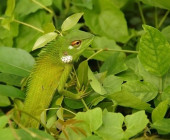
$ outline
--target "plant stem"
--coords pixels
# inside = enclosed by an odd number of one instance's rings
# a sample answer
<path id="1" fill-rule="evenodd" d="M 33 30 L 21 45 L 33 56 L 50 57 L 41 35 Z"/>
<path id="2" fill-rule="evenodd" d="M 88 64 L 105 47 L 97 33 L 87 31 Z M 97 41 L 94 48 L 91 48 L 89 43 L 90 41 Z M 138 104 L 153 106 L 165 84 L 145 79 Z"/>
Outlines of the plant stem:
<path id="1" fill-rule="evenodd" d="M 14 19 L 13 18 L 13 22 L 15 22 L 26 26 L 38 31 L 42 33 L 44 33 L 44 31 L 32 25 L 18 20 Z M 6 18 L 0 17 L 0 20 L 2 20 Z"/>
<path id="2" fill-rule="evenodd" d="M 86 110 L 90 110 L 89 109 L 84 100 L 85 99 L 81 99 L 82 102 L 86 109 Z"/>
<path id="3" fill-rule="evenodd" d="M 42 33 L 44 33 L 44 31 L 32 25 L 18 20 L 14 19 L 13 18 L 13 22 L 14 22 L 24 25 L 33 29 Z M 6 18 L 0 17 L 0 20 L 2 20 Z"/>
<path id="4" fill-rule="evenodd" d="M 101 49 L 99 50 L 88 58 L 86 61 L 90 60 L 92 58 L 99 53 L 105 50 L 103 49 Z"/>
<path id="5" fill-rule="evenodd" d="M 42 33 L 44 33 L 44 31 L 34 26 L 24 22 L 14 19 L 13 21 L 15 22 L 26 26 L 38 31 Z"/>
<path id="6" fill-rule="evenodd" d="M 91 48 L 87 50 L 92 50 L 93 51 L 97 50 L 97 52 L 90 56 L 87 60 L 87 61 L 99 53 L 103 51 L 110 51 L 121 52 L 130 53 L 134 53 L 138 54 L 138 51 L 124 50 L 110 49 L 105 48 L 105 49 Z"/>
<path id="7" fill-rule="evenodd" d="M 161 20 L 158 26 L 159 29 L 161 27 L 163 23 L 166 19 L 169 13 L 169 11 L 167 11 Z"/>
<path id="8" fill-rule="evenodd" d="M 73 65 L 73 70 L 75 74 L 78 86 L 80 89 L 80 84 L 76 71 L 74 66 Z"/>
<path id="9" fill-rule="evenodd" d="M 146 24 L 146 20 L 145 20 L 144 16 L 141 5 L 139 1 L 137 1 L 138 6 L 140 14 L 140 15 L 142 19 L 143 24 Z"/>
<path id="10" fill-rule="evenodd" d="M 63 109 L 64 110 L 71 113 L 71 114 L 75 115 L 77 114 L 67 109 L 62 107 Z M 49 109 L 44 109 L 47 110 L 58 110 L 60 108 L 47 108 Z"/>
<path id="11" fill-rule="evenodd" d="M 38 5 L 47 11 L 52 14 L 54 14 L 52 10 L 46 7 L 46 6 L 39 2 L 35 0 L 31 0 L 32 2 Z"/>
<path id="12" fill-rule="evenodd" d="M 157 7 L 155 7 L 155 14 L 154 12 L 155 19 L 155 27 L 158 28 L 158 17 L 157 13 L 158 15 L 157 11 Z"/>

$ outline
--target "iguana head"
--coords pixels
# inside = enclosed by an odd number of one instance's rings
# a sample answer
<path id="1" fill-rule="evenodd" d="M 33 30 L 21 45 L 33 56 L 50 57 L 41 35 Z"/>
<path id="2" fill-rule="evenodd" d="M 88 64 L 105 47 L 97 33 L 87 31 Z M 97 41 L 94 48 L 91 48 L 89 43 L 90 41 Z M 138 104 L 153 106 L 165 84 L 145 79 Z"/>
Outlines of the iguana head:
<path id="1" fill-rule="evenodd" d="M 89 46 L 93 39 L 93 35 L 89 33 L 78 30 L 73 30 L 75 31 L 72 31 L 65 36 L 61 37 L 62 42 L 63 42 L 59 53 L 60 59 L 61 57 L 61 62 L 64 63 L 73 63 L 71 62 L 77 61 L 77 60 L 79 57 L 88 46 Z"/>

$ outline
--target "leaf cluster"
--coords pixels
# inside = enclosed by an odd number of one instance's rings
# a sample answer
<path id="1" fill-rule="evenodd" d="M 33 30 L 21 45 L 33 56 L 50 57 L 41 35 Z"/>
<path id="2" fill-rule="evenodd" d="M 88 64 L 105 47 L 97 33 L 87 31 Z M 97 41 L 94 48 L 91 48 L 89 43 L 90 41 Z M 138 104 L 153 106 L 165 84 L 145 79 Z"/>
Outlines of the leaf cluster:
<path id="1" fill-rule="evenodd" d="M 0 139 L 15 140 L 15 139 L 52 140 L 56 139 L 67 140 L 126 140 L 130 139 L 135 140 L 159 140 L 170 139 L 170 109 L 169 111 L 170 99 L 170 19 L 169 15 L 170 5 L 170 1 L 166 0 L 1 0 L 0 9 Z M 69 32 L 71 29 L 79 29 L 84 31 L 93 33 L 95 37 L 91 45 L 82 55 L 70 76 L 70 77 L 64 88 L 76 93 L 78 91 L 83 92 L 86 96 L 79 100 L 73 100 L 56 94 L 49 108 L 43 111 L 41 115 L 41 130 L 26 128 L 19 123 L 20 119 L 20 110 L 22 109 L 26 91 L 27 79 L 35 63 L 36 58 L 41 50 L 46 44 L 59 36 Z"/>

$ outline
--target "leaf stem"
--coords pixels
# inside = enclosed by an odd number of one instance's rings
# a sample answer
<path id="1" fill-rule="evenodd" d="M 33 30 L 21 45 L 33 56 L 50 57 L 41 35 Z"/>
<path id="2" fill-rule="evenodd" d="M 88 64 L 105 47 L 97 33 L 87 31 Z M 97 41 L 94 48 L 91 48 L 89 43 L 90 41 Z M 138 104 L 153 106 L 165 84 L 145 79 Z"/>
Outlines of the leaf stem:
<path id="1" fill-rule="evenodd" d="M 71 113 L 71 114 L 75 115 L 77 114 L 67 109 L 62 107 L 63 109 L 64 110 Z M 44 109 L 47 110 L 58 110 L 60 108 L 47 108 L 49 109 Z"/>
<path id="2" fill-rule="evenodd" d="M 144 16 L 141 5 L 139 1 L 137 1 L 138 6 L 140 14 L 140 15 L 142 19 L 143 24 L 146 24 L 146 20 L 145 20 Z"/>
<path id="3" fill-rule="evenodd" d="M 89 110 L 88 106 L 87 105 L 84 100 L 85 99 L 81 99 L 81 100 L 87 111 Z"/>
<path id="4" fill-rule="evenodd" d="M 75 74 L 78 86 L 79 87 L 80 87 L 80 83 L 78 77 L 74 66 L 73 65 L 73 70 Z"/>
<path id="5" fill-rule="evenodd" d="M 32 25 L 18 20 L 14 19 L 13 18 L 13 22 L 15 22 L 26 26 L 38 31 L 42 33 L 44 33 L 44 31 Z M 0 20 L 6 19 L 4 17 L 0 17 Z"/>
<path id="6" fill-rule="evenodd" d="M 14 19 L 13 21 L 15 22 L 26 26 L 38 31 L 42 33 L 44 33 L 44 31 L 32 25 L 18 20 Z"/>
<path id="7" fill-rule="evenodd" d="M 103 51 L 111 51 L 120 52 L 129 53 L 133 53 L 138 54 L 138 51 L 125 50 L 111 49 L 106 48 L 102 49 L 94 48 L 90 48 L 87 50 L 92 50 L 93 51 L 97 50 L 97 52 L 90 56 L 87 60 L 87 61 L 99 53 Z"/>
<path id="8" fill-rule="evenodd" d="M 170 11 L 167 11 L 161 20 L 158 26 L 158 28 L 160 28 L 165 20 L 166 20 L 167 17 L 170 12 Z"/>
<path id="9" fill-rule="evenodd" d="M 105 50 L 103 49 L 101 49 L 99 50 L 88 58 L 86 61 L 90 60 L 92 58 L 99 53 Z"/>
<path id="10" fill-rule="evenodd" d="M 38 5 L 47 11 L 52 14 L 54 14 L 52 10 L 48 8 L 44 5 L 36 0 L 31 0 L 32 2 Z"/>

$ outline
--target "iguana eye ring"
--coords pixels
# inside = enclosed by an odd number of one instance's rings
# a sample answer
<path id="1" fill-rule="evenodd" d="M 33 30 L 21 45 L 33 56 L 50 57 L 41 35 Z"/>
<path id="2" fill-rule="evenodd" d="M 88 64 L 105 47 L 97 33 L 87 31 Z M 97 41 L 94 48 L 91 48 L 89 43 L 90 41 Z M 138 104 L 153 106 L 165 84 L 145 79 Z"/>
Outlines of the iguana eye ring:
<path id="1" fill-rule="evenodd" d="M 78 48 L 81 44 L 81 40 L 76 40 L 71 42 L 71 46 L 75 47 L 73 48 Z"/>

